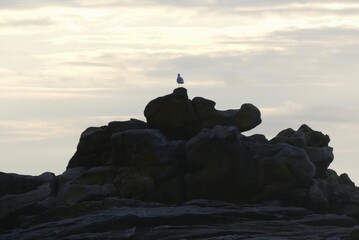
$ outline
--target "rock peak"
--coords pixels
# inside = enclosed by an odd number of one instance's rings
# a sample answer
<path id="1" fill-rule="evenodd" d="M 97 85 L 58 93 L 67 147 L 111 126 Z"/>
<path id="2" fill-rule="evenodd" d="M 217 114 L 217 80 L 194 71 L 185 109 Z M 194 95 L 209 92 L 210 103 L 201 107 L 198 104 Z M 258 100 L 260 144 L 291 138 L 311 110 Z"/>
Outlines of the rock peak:
<path id="1" fill-rule="evenodd" d="M 188 140 L 200 132 L 204 128 L 212 128 L 217 125 L 228 126 L 235 126 L 242 132 L 252 129 L 261 123 L 261 115 L 259 109 L 253 105 L 248 103 L 242 105 L 240 109 L 235 109 L 220 111 L 215 109 L 215 102 L 201 97 L 196 97 L 192 100 L 189 99 L 187 93 L 187 89 L 181 87 L 174 89 L 173 94 L 169 94 L 155 99 L 149 102 L 144 110 L 144 114 L 147 120 L 149 127 L 159 129 L 164 135 L 170 139 Z"/>
<path id="2" fill-rule="evenodd" d="M 175 88 L 173 91 L 173 95 L 176 96 L 180 97 L 184 97 L 188 99 L 187 89 L 183 87 L 177 87 L 179 88 Z"/>

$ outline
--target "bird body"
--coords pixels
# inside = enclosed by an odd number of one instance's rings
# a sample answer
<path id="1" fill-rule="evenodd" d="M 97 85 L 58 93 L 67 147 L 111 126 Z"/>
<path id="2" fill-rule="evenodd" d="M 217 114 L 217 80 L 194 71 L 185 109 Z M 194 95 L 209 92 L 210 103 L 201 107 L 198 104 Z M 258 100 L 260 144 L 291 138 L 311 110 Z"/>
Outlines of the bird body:
<path id="1" fill-rule="evenodd" d="M 182 84 L 184 84 L 184 80 L 180 75 L 179 73 L 177 77 L 177 82 L 179 85 L 180 86 Z"/>

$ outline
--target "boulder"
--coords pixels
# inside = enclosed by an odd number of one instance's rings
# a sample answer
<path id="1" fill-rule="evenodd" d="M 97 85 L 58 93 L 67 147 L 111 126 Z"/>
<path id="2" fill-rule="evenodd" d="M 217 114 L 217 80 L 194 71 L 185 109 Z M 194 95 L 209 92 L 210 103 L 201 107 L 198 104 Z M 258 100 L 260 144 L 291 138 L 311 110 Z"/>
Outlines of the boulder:
<path id="1" fill-rule="evenodd" d="M 173 93 L 162 97 L 159 97 L 149 102 L 145 108 L 144 113 L 147 120 L 148 126 L 151 128 L 159 129 L 167 138 L 171 139 L 175 139 L 186 140 L 192 137 L 198 133 L 201 129 L 201 125 L 196 113 L 196 111 L 188 97 L 186 88 L 178 88 L 173 91 Z"/>
<path id="2" fill-rule="evenodd" d="M 276 143 L 285 142 L 292 145 L 300 147 L 328 147 L 328 144 L 330 140 L 329 136 L 322 133 L 318 131 L 316 131 L 312 129 L 308 126 L 304 124 L 296 131 L 290 128 L 282 131 L 275 137 L 271 140 L 270 141 L 270 142 L 275 144 Z"/>
<path id="3" fill-rule="evenodd" d="M 316 168 L 316 177 L 323 178 L 327 177 L 326 176 L 326 172 L 331 162 L 333 161 L 334 157 L 333 152 L 333 148 L 329 147 L 306 147 L 304 148 L 311 161 L 312 161 Z"/>
<path id="4" fill-rule="evenodd" d="M 17 194 L 26 193 L 28 192 L 36 189 L 41 185 L 45 183 L 49 183 L 54 181 L 54 174 L 49 172 L 46 172 L 38 176 L 21 175 L 12 173 L 8 173 L 0 172 L 0 197 L 10 194 Z"/>
<path id="5" fill-rule="evenodd" d="M 308 193 L 308 199 L 307 206 L 311 209 L 315 210 L 319 212 L 327 212 L 329 208 L 329 203 L 327 189 L 326 191 L 327 186 L 326 182 L 323 180 L 317 180 L 313 179 L 311 185 L 309 186 Z"/>
<path id="6" fill-rule="evenodd" d="M 304 147 L 306 146 L 306 142 L 305 135 L 303 132 L 299 131 L 295 131 L 291 128 L 289 128 L 284 130 L 283 130 L 277 134 L 277 136 L 270 140 L 270 143 L 274 143 L 273 144 L 285 142 L 291 145 L 299 147 Z"/>
<path id="7" fill-rule="evenodd" d="M 149 127 L 159 129 L 169 140 L 188 140 L 200 132 L 204 128 L 212 128 L 217 125 L 230 126 L 235 126 L 242 132 L 252 129 L 261 123 L 261 115 L 259 109 L 253 105 L 248 103 L 242 105 L 240 109 L 236 109 L 221 111 L 215 109 L 215 102 L 201 97 L 196 97 L 192 100 L 189 99 L 185 88 L 176 88 L 172 94 L 157 98 L 148 103 L 144 111 Z"/>
<path id="8" fill-rule="evenodd" d="M 292 189 L 296 188 L 303 192 L 303 188 L 308 187 L 315 174 L 315 167 L 312 163 L 303 149 L 283 143 L 272 145 L 254 141 L 240 134 L 237 128 L 233 127 L 216 126 L 215 128 L 202 130 L 200 134 L 191 139 L 186 145 L 187 163 L 187 172 L 185 179 L 188 199 L 204 198 L 231 201 L 236 201 L 252 199 L 263 200 L 270 198 L 277 198 L 281 196 L 285 199 L 292 194 L 297 196 L 299 192 Z"/>
<path id="9" fill-rule="evenodd" d="M 112 138 L 112 144 L 113 152 L 114 164 L 121 167 L 124 166 L 132 166 L 137 168 L 141 168 L 149 166 L 160 166 L 169 161 L 168 150 L 169 142 L 165 136 L 157 129 L 143 129 L 141 130 L 130 130 L 114 134 Z"/>
<path id="10" fill-rule="evenodd" d="M 238 128 L 240 132 L 243 132 L 252 129 L 261 123 L 261 114 L 258 108 L 251 104 L 247 103 L 242 105 L 240 109 L 220 111 L 215 109 L 215 102 L 201 97 L 196 97 L 191 101 L 194 107 L 200 120 L 202 128 L 212 128 L 217 125 L 228 126 L 234 126 Z"/>
<path id="11" fill-rule="evenodd" d="M 242 181 L 240 173 L 241 171 L 239 159 L 242 142 L 240 139 L 242 137 L 236 127 L 230 127 L 218 126 L 212 129 L 203 129 L 201 133 L 191 139 L 186 145 L 187 165 L 187 173 L 185 176 L 185 181 L 188 199 L 221 199 L 227 201 L 235 201 L 243 198 L 242 193 L 241 186 L 244 182 Z"/>
<path id="12" fill-rule="evenodd" d="M 343 185 L 344 184 L 350 186 L 355 187 L 355 183 L 352 181 L 348 175 L 349 174 L 344 173 L 345 174 L 341 174 L 339 177 Z"/>
<path id="13" fill-rule="evenodd" d="M 144 200 L 172 203 L 184 202 L 185 198 L 185 188 L 183 179 L 183 175 L 185 170 L 185 141 L 168 141 L 166 137 L 157 129 L 145 129 L 141 130 L 130 130 L 114 134 L 112 138 L 114 163 L 118 166 L 128 170 L 118 175 L 116 179 L 119 195 L 125 197 L 136 196 Z"/>
<path id="14" fill-rule="evenodd" d="M 59 190 L 56 202 L 57 206 L 61 206 L 66 205 L 71 206 L 82 201 L 87 201 L 95 199 L 103 198 L 109 196 L 115 192 L 115 188 L 113 184 L 95 185 L 66 184 Z"/>
<path id="15" fill-rule="evenodd" d="M 34 188 L 29 188 L 25 193 L 23 188 L 21 192 L 18 191 L 15 195 L 11 193 L 6 195 L 5 195 L 0 198 L 0 226 L 9 227 L 16 223 L 18 217 L 24 215 L 29 215 L 38 213 L 46 209 L 55 206 L 48 201 L 51 201 L 51 197 L 55 196 L 56 190 L 56 179 L 54 173 L 45 173 L 37 177 L 32 178 L 28 176 L 22 176 L 18 175 L 16 176 L 11 174 L 7 177 L 16 179 L 14 186 L 21 186 L 20 180 L 29 179 L 32 184 L 37 181 L 40 182 L 40 185 Z M 27 187 L 31 185 L 26 185 Z M 33 179 L 37 179 L 36 181 Z"/>
<path id="16" fill-rule="evenodd" d="M 113 186 L 113 182 L 117 174 L 118 167 L 113 166 L 101 166 L 88 169 L 80 168 L 73 168 L 68 170 L 58 177 L 59 184 L 57 197 L 56 202 L 57 206 L 64 205 L 73 205 L 79 202 L 95 198 L 103 198 L 108 196 L 115 192 L 115 187 Z"/>
<path id="17" fill-rule="evenodd" d="M 152 177 L 145 173 L 141 171 L 139 171 L 135 168 L 127 167 L 123 167 L 125 168 L 120 168 L 118 173 L 114 181 L 114 184 L 116 188 L 116 194 L 121 197 L 141 199 L 148 195 L 152 192 L 154 185 L 154 181 Z"/>
<path id="18" fill-rule="evenodd" d="M 128 121 L 124 121 L 110 122 L 107 126 L 97 127 L 91 127 L 85 130 L 81 135 L 77 150 L 74 155 L 70 160 L 68 164 L 67 169 L 71 168 L 80 167 L 92 167 L 108 165 L 112 165 L 113 163 L 112 157 L 111 140 L 111 136 L 115 133 L 120 132 L 131 129 L 143 129 L 148 127 L 143 121 L 132 119 Z"/>

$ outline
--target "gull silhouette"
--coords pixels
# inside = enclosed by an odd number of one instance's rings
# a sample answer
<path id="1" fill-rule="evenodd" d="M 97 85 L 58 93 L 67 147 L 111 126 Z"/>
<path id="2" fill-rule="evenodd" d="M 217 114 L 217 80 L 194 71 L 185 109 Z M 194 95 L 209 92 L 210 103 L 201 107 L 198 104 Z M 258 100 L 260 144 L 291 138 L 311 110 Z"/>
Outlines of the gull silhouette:
<path id="1" fill-rule="evenodd" d="M 181 85 L 184 84 L 184 80 L 183 79 L 180 75 L 181 74 L 178 74 L 177 79 L 178 87 L 179 87 L 183 86 Z"/>

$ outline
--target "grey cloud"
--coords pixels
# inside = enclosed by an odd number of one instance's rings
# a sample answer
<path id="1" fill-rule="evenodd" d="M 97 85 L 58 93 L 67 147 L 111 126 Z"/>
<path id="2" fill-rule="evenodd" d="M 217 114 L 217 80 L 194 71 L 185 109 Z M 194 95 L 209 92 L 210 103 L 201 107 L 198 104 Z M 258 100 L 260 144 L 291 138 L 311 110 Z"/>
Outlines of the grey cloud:
<path id="1" fill-rule="evenodd" d="M 4 9 L 7 8 L 33 8 L 50 5 L 63 5 L 72 6 L 95 7 L 106 7 L 110 6 L 114 7 L 119 6 L 133 7 L 150 6 L 156 6 L 160 5 L 164 6 L 185 7 L 200 7 L 218 9 L 224 8 L 230 10 L 234 7 L 249 7 L 253 8 L 268 7 L 272 7 L 291 4 L 312 4 L 335 3 L 339 2 L 336 0 L 327 0 L 323 1 L 319 0 L 252 0 L 217 0 L 209 2 L 205 0 L 184 0 L 180 1 L 176 0 L 139 0 L 133 1 L 129 0 L 101 2 L 100 1 L 96 2 L 83 0 L 14 0 L 10 1 L 0 1 L 0 8 Z M 358 3 L 354 0 L 344 0 L 339 3 Z"/>
<path id="2" fill-rule="evenodd" d="M 165 4 L 179 6 L 211 6 L 209 5 L 220 7 L 224 7 L 247 6 L 255 7 L 262 6 L 275 6 L 285 4 L 291 4 L 296 3 L 300 4 L 311 3 L 311 4 L 316 3 L 337 3 L 337 0 L 328 0 L 324 1 L 320 0 L 217 0 L 209 2 L 204 0 L 185 0 L 181 1 L 173 0 L 170 1 L 166 0 L 154 0 L 150 1 L 152 2 L 160 4 Z M 340 3 L 356 3 L 356 0 L 345 0 Z"/>
<path id="3" fill-rule="evenodd" d="M 50 26 L 55 24 L 55 22 L 50 19 L 46 18 L 40 18 L 38 19 L 30 19 L 12 20 L 7 20 L 5 19 L 0 22 L 1 26 L 24 27 L 31 27 L 35 26 L 37 27 Z"/>
<path id="4" fill-rule="evenodd" d="M 35 8 L 42 7 L 50 5 L 58 5 L 67 4 L 73 2 L 73 0 L 13 0 L 9 1 L 0 1 L 0 9 L 14 9 L 31 8 Z"/>
<path id="5" fill-rule="evenodd" d="M 324 27 L 326 28 L 298 29 L 291 29 L 284 31 L 278 31 L 273 33 L 268 37 L 273 38 L 285 38 L 303 41 L 304 40 L 311 40 L 313 39 L 323 41 L 323 40 L 328 41 L 335 39 L 345 40 L 346 39 L 359 41 L 359 28 L 339 27 Z M 344 43 L 341 43 L 341 47 Z"/>
<path id="6" fill-rule="evenodd" d="M 112 67 L 108 64 L 106 64 L 98 62 L 89 62 L 81 61 L 77 61 L 75 62 L 66 62 L 60 63 L 60 65 L 71 66 L 82 66 L 87 67 L 85 66 L 92 67 Z"/>

